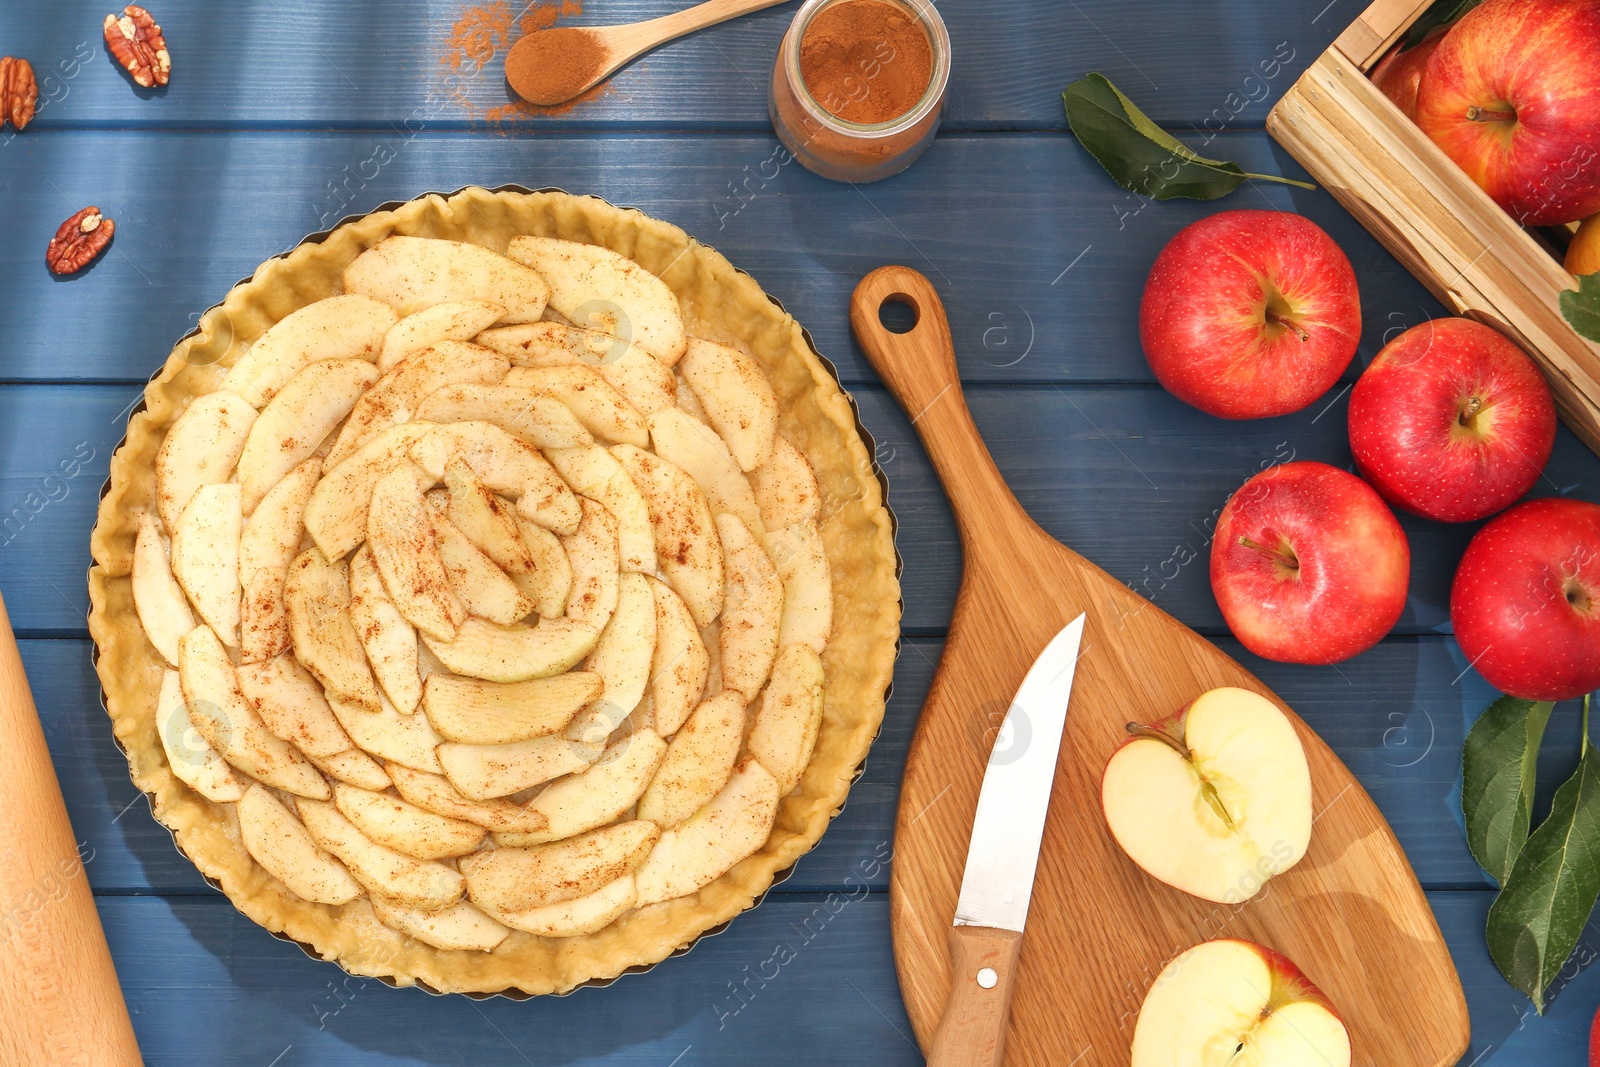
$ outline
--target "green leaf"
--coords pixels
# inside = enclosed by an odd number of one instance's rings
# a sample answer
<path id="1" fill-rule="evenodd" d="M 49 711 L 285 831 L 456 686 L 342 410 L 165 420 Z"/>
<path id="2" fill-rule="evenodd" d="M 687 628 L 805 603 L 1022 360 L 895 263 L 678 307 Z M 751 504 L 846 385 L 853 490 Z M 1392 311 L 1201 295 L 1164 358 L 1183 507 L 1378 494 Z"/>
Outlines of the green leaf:
<path id="1" fill-rule="evenodd" d="M 1582 336 L 1592 341 L 1600 342 L 1600 273 L 1578 276 L 1579 289 L 1575 291 L 1565 291 L 1560 294 L 1559 302 L 1562 313 L 1569 324 Z"/>
<path id="2" fill-rule="evenodd" d="M 1242 183 L 1253 178 L 1315 189 L 1313 185 L 1281 177 L 1245 173 L 1236 163 L 1203 158 L 1156 125 L 1102 75 L 1093 73 L 1069 86 L 1062 95 L 1072 132 L 1092 155 L 1124 189 L 1160 200 L 1185 197 L 1210 201 L 1230 193 Z"/>
<path id="3" fill-rule="evenodd" d="M 1432 30 L 1453 23 L 1484 1 L 1482 0 L 1438 0 L 1412 26 L 1408 32 L 1405 47 L 1408 49 L 1421 43 Z"/>
<path id="4" fill-rule="evenodd" d="M 1555 793 L 1550 815 L 1528 839 L 1503 888 L 1489 910 L 1486 937 L 1492 959 L 1510 983 L 1528 995 L 1541 1015 L 1546 1004 L 1545 994 L 1575 946 L 1600 896 L 1600 756 L 1587 740 L 1587 705 L 1586 701 L 1583 750 L 1577 770 Z"/>
<path id="5" fill-rule="evenodd" d="M 1537 755 L 1553 704 L 1503 696 L 1482 713 L 1466 738 L 1463 748 L 1462 808 L 1469 847 L 1477 862 L 1503 887 L 1529 834 Z"/>

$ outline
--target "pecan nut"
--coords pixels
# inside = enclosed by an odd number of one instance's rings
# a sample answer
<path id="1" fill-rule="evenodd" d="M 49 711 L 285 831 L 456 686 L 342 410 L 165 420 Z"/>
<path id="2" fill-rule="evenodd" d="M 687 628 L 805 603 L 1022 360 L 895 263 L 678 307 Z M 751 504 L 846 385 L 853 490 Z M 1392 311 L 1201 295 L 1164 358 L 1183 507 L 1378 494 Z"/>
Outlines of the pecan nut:
<path id="1" fill-rule="evenodd" d="M 127 5 L 121 16 L 107 15 L 104 22 L 104 36 L 109 50 L 113 56 L 128 72 L 137 85 L 147 88 L 167 85 L 170 78 L 171 60 L 161 28 L 146 9 L 136 5 Z"/>
<path id="2" fill-rule="evenodd" d="M 90 206 L 73 215 L 62 224 L 47 248 L 46 261 L 51 272 L 58 275 L 70 275 L 82 270 L 98 257 L 110 243 L 115 231 L 115 222 L 103 216 L 97 206 Z"/>
<path id="3" fill-rule="evenodd" d="M 7 56 L 0 58 L 0 125 L 8 121 L 14 129 L 21 131 L 31 122 L 36 110 L 38 94 L 37 82 L 32 66 L 27 60 Z"/>

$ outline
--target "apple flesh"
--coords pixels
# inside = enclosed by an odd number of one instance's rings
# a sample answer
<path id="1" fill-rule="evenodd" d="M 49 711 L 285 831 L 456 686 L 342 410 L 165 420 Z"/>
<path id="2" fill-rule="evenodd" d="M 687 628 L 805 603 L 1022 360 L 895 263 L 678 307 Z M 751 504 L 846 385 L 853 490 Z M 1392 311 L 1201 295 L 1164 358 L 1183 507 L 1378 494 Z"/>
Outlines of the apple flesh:
<path id="1" fill-rule="evenodd" d="M 1251 478 L 1226 503 L 1218 520 L 1209 563 L 1212 589 L 1229 629 L 1253 653 L 1275 661 L 1321 665 L 1339 662 L 1370 648 L 1391 629 L 1404 609 L 1409 581 L 1410 545 L 1393 514 L 1374 490 L 1354 475 L 1319 462 L 1295 462 L 1267 469 Z"/>
<path id="2" fill-rule="evenodd" d="M 1180 399 L 1210 414 L 1234 420 L 1278 416 L 1305 408 L 1335 383 L 1355 355 L 1361 332 L 1359 296 L 1354 272 L 1346 256 L 1323 230 L 1298 214 L 1272 211 L 1242 210 L 1219 213 L 1191 224 L 1179 232 L 1160 253 L 1147 280 L 1140 311 L 1141 342 L 1149 364 L 1160 383 Z"/>
<path id="3" fill-rule="evenodd" d="M 1445 34 L 1445 27 L 1432 30 L 1417 46 L 1406 48 L 1400 43 L 1382 59 L 1372 71 L 1371 80 L 1407 117 L 1415 120 L 1417 96 L 1420 81 L 1428 60 Z"/>
<path id="4" fill-rule="evenodd" d="M 1465 657 L 1491 686 L 1508 695 L 1533 700 L 1572 700 L 1600 687 L 1600 505 L 1571 499 L 1548 498 L 1526 502 L 1491 520 L 1470 542 L 1455 575 L 1449 604 L 1453 629 Z"/>
<path id="5" fill-rule="evenodd" d="M 1350 440 L 1358 472 L 1388 501 L 1415 514 L 1449 523 L 1482 519 L 1512 504 L 1535 485 L 1552 451 L 1556 433 L 1556 415 L 1548 384 L 1522 349 L 1490 327 L 1466 319 L 1448 318 L 1413 327 L 1384 347 L 1352 389 L 1349 408 Z"/>
<path id="6" fill-rule="evenodd" d="M 1573 275 L 1583 275 L 1600 273 L 1600 215 L 1588 217 L 1579 228 L 1568 247 L 1564 263 L 1566 270 Z"/>
<path id="7" fill-rule="evenodd" d="M 1429 59 L 1419 83 L 1416 120 L 1421 129 L 1499 205 L 1524 226 L 1562 224 L 1600 212 L 1600 4 L 1592 0 L 1487 0 L 1454 24 Z"/>
<path id="8" fill-rule="evenodd" d="M 1270 948 L 1242 940 L 1220 939 L 1198 944 L 1168 963 L 1153 984 L 1140 1009 L 1132 1044 L 1130 1067 L 1349 1067 L 1352 1055 L 1348 1033 L 1335 1007 L 1292 961 Z"/>
<path id="9" fill-rule="evenodd" d="M 1152 726 L 1128 725 L 1130 736 L 1111 757 L 1103 773 L 1101 803 L 1111 834 L 1129 858 L 1153 877 L 1184 892 L 1213 902 L 1235 904 L 1255 896 L 1270 878 L 1289 869 L 1304 856 L 1312 831 L 1311 784 L 1306 758 L 1294 726 L 1272 702 L 1252 691 L 1221 687 L 1204 694 L 1176 714 Z"/>

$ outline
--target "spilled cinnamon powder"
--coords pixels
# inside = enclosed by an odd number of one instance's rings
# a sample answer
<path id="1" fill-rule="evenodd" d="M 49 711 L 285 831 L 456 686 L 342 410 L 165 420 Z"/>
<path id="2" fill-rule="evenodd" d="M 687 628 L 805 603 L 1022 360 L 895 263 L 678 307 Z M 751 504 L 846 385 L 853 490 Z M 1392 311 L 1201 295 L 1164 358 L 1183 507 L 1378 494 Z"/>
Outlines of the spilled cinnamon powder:
<path id="1" fill-rule="evenodd" d="M 582 0 L 542 0 L 524 8 L 520 2 L 515 8 L 509 0 L 490 0 L 463 7 L 440 46 L 439 64 L 458 84 L 461 77 L 479 74 L 524 35 L 550 29 L 561 19 L 582 14 Z M 479 118 L 496 125 L 519 118 L 561 114 L 608 91 L 609 83 L 603 83 L 575 100 L 551 107 L 537 106 L 513 97 L 502 104 L 487 107 L 471 99 L 468 93 L 458 88 L 448 93 L 449 99 L 473 118 Z M 507 97 L 513 96 L 501 86 Z"/>

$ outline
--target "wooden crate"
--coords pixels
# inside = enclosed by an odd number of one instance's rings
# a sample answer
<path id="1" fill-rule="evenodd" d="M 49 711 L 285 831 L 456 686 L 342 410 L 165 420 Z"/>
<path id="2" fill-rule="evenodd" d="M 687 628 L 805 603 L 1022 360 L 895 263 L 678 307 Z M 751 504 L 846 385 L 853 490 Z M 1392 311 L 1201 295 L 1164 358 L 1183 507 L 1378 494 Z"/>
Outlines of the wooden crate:
<path id="1" fill-rule="evenodd" d="M 1564 422 L 1592 449 L 1600 453 L 1600 347 L 1579 336 L 1562 318 L 1557 295 L 1576 284 L 1547 247 L 1504 212 L 1368 79 L 1367 73 L 1430 5 L 1432 0 L 1377 0 L 1318 58 L 1269 114 L 1266 129 L 1449 309 L 1498 328 L 1520 343 L 1544 368 Z"/>

